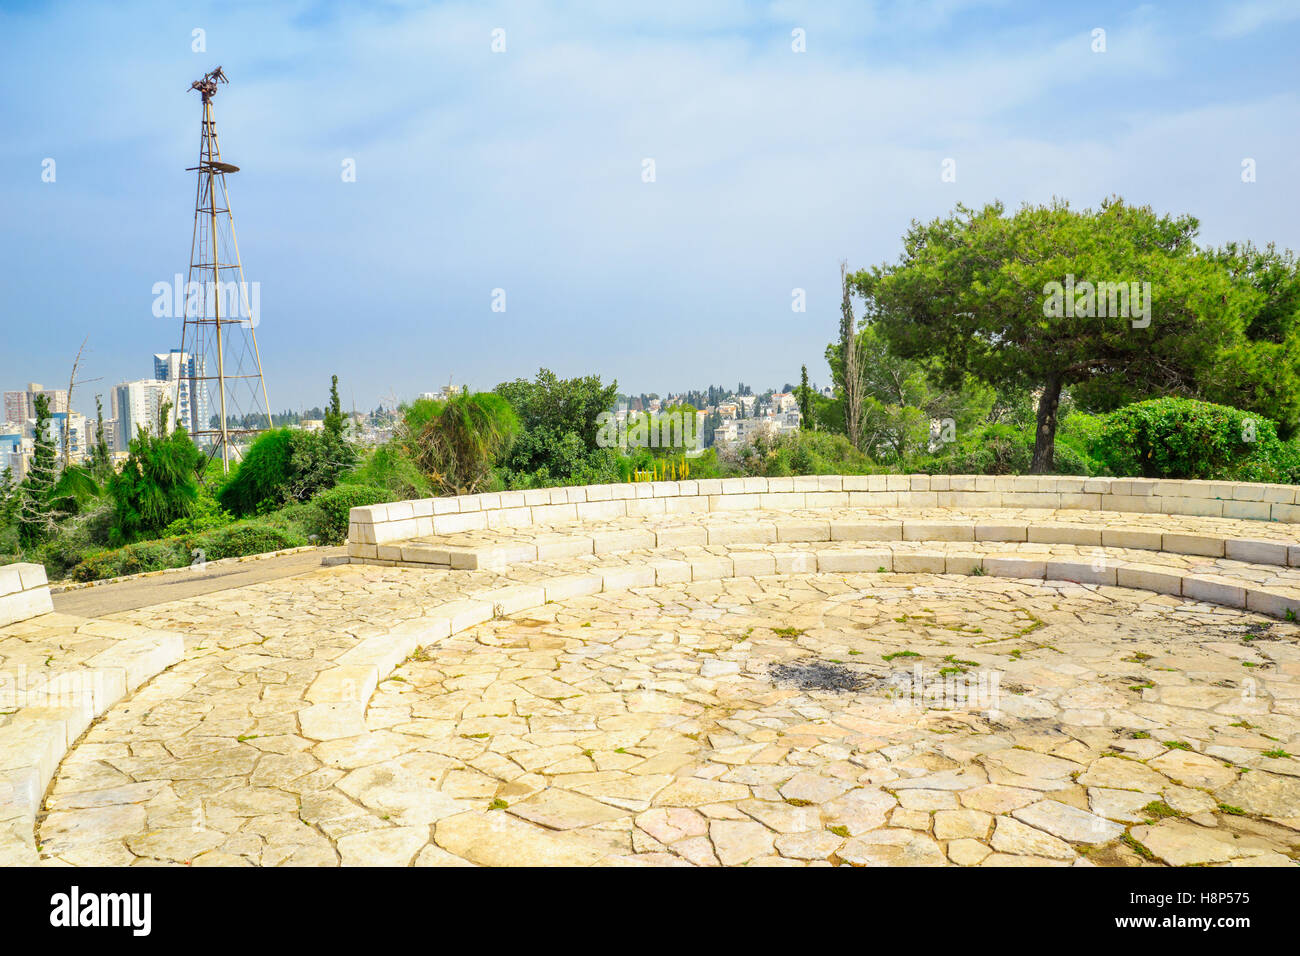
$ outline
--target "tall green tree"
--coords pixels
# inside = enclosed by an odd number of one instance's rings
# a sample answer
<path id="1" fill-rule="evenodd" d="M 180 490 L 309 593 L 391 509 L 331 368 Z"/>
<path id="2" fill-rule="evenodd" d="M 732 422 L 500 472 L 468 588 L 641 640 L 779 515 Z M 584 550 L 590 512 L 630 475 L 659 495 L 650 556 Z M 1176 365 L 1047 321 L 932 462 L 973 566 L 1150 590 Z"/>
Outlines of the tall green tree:
<path id="1" fill-rule="evenodd" d="M 50 538 L 56 530 L 52 502 L 53 491 L 57 478 L 57 455 L 52 431 L 48 395 L 37 394 L 34 401 L 35 422 L 33 451 L 27 469 L 27 473 L 19 489 L 19 542 L 24 547 L 32 547 Z"/>
<path id="2" fill-rule="evenodd" d="M 800 427 L 804 430 L 811 430 L 814 426 L 812 397 L 807 368 L 806 364 L 801 366 L 801 376 L 796 397 L 801 416 Z"/>
<path id="3" fill-rule="evenodd" d="M 96 394 L 96 422 L 95 443 L 91 458 L 91 473 L 98 482 L 105 482 L 110 478 L 113 472 L 112 460 L 106 441 L 102 402 L 102 396 Z"/>
<path id="4" fill-rule="evenodd" d="M 326 434 L 339 441 L 343 440 L 344 418 L 341 408 L 341 403 L 338 391 L 338 376 L 336 374 L 331 376 L 329 403 L 323 418 L 323 427 Z"/>
<path id="5" fill-rule="evenodd" d="M 519 418 L 518 433 L 500 462 L 508 472 L 535 477 L 543 482 L 578 480 L 588 476 L 595 480 L 609 458 L 608 467 L 612 468 L 613 450 L 600 448 L 597 441 L 600 413 L 612 410 L 618 393 L 616 381 L 605 386 L 597 375 L 563 380 L 544 367 L 532 382 L 522 379 L 498 385 L 494 392 L 507 400 Z"/>
<path id="6" fill-rule="evenodd" d="M 20 502 L 18 484 L 14 479 L 12 467 L 6 466 L 0 476 L 0 529 L 7 528 L 16 516 Z"/>
<path id="7" fill-rule="evenodd" d="M 1221 356 L 1244 338 L 1242 315 L 1249 299 L 1221 265 L 1199 254 L 1194 242 L 1199 222 L 1190 216 L 1169 217 L 1115 198 L 1103 202 L 1098 210 L 1074 211 L 1062 200 L 1046 206 L 1025 206 L 1010 216 L 998 202 L 977 210 L 959 204 L 954 213 L 908 229 L 900 261 L 863 270 L 852 277 L 856 289 L 868 303 L 868 317 L 900 358 L 930 361 L 953 387 L 968 373 L 998 390 L 1038 390 L 1033 473 L 1052 471 L 1058 411 L 1063 389 L 1077 387 L 1098 401 L 1115 404 L 1172 391 L 1191 391 Z"/>
<path id="8" fill-rule="evenodd" d="M 1197 395 L 1205 400 L 1257 413 L 1278 423 L 1278 434 L 1286 440 L 1300 431 L 1300 266 L 1292 252 L 1279 250 L 1271 243 L 1262 249 L 1248 243 L 1230 243 L 1208 255 L 1223 266 L 1248 296 L 1243 308 L 1245 335 L 1198 382 Z"/>

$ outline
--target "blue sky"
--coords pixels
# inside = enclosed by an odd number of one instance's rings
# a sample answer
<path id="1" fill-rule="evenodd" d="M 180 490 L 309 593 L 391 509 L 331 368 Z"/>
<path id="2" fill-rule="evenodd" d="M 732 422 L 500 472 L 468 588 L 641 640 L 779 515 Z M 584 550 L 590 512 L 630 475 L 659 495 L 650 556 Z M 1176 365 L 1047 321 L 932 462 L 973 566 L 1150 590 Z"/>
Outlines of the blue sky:
<path id="1" fill-rule="evenodd" d="M 259 339 L 273 409 L 320 404 L 336 371 L 345 403 L 368 407 L 454 381 L 483 389 L 547 366 L 564 375 L 596 373 L 635 393 L 736 382 L 779 387 L 807 363 L 814 381 L 826 378 L 822 353 L 838 322 L 838 262 L 857 267 L 896 258 L 908 221 L 941 215 L 957 204 L 1044 202 L 1056 195 L 1088 207 L 1110 194 L 1200 218 L 1204 243 L 1246 239 L 1300 249 L 1300 100 L 1294 51 L 1300 38 L 1300 1 L 1146 4 L 934 0 L 859 2 L 458 3 L 368 2 L 77 3 L 0 1 L 0 311 L 0 388 L 65 385 L 78 343 L 89 335 L 78 408 L 90 412 L 95 391 L 152 373 L 151 354 L 179 344 L 179 321 L 153 318 L 151 287 L 188 266 L 200 103 L 188 83 L 219 63 L 232 80 L 215 99 L 224 158 L 243 167 L 229 182 L 247 280 L 261 282 Z M 792 288 L 807 289 L 807 313 L 791 312 Z M 1256 160 L 1257 182 L 1241 182 L 1241 161 Z M 494 288 L 506 289 L 506 312 L 490 310 Z M 43 159 L 56 160 L 56 182 L 41 182 Z M 956 160 L 956 182 L 941 181 L 943 159 Z M 794 29 L 806 31 L 806 53 L 791 51 Z M 1106 30 L 1106 52 L 1092 52 L 1094 28 Z M 206 52 L 191 51 L 193 29 L 205 30 Z M 643 159 L 655 160 L 656 182 L 642 182 Z M 496 28 L 505 30 L 505 53 L 490 50 Z M 356 161 L 355 183 L 340 176 L 346 159 Z"/>

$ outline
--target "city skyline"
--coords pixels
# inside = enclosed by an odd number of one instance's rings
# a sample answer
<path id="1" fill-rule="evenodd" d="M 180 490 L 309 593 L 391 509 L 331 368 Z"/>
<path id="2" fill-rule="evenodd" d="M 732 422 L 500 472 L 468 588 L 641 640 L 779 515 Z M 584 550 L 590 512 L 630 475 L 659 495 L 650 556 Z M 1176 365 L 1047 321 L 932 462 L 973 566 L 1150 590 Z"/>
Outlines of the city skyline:
<path id="1" fill-rule="evenodd" d="M 149 373 L 141 357 L 180 347 L 180 318 L 152 316 L 153 288 L 186 268 L 200 105 L 187 83 L 220 63 L 232 79 L 216 100 L 224 154 L 243 169 L 230 180 L 248 279 L 260 283 L 264 313 L 258 328 L 272 409 L 320 406 L 337 372 L 345 407 L 371 408 L 452 380 L 483 390 L 549 366 L 563 377 L 595 373 L 627 392 L 678 390 L 743 379 L 778 387 L 806 364 L 814 381 L 826 379 L 822 354 L 838 320 L 838 261 L 860 267 L 895 258 L 910 217 L 944 215 L 957 203 L 1048 201 L 1054 194 L 1093 208 L 1112 192 L 1167 212 L 1198 215 L 1206 245 L 1242 239 L 1297 248 L 1297 95 L 1288 83 L 1298 22 L 1293 5 L 1267 2 L 1165 8 L 1102 2 L 1083 16 L 1016 3 L 970 3 L 662 6 L 646 13 L 580 5 L 543 11 L 516 4 L 365 7 L 307 2 L 274 10 L 208 5 L 180 12 L 153 4 L 125 4 L 148 19 L 78 4 L 10 4 L 0 16 L 0 46 L 12 70 L 37 82 L 1 89 L 0 199 L 10 226 L 0 240 L 9 269 L 0 386 L 66 382 L 77 342 L 91 337 L 80 374 L 101 380 L 74 393 L 74 410 L 92 415 L 94 395 Z M 806 291 L 806 313 L 790 309 L 795 289 Z M 495 289 L 505 290 L 506 312 L 492 312 Z"/>

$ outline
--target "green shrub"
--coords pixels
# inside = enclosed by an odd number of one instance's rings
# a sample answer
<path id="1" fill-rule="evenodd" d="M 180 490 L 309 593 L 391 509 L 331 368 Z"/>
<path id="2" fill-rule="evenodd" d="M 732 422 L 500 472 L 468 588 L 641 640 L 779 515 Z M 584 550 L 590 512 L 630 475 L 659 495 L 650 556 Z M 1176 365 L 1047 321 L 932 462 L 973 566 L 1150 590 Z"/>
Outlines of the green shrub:
<path id="1" fill-rule="evenodd" d="M 940 449 L 934 455 L 918 457 L 911 462 L 907 470 L 939 474 L 1015 475 L 1028 473 L 1032 462 L 1034 443 L 1034 429 L 1006 424 L 990 424 L 968 431 L 953 444 Z M 1080 437 L 1067 431 L 1063 425 L 1054 447 L 1053 471 L 1057 474 L 1086 476 L 1096 474 L 1099 469 Z M 1072 421 L 1074 415 L 1064 421 Z"/>
<path id="2" fill-rule="evenodd" d="M 311 432 L 287 427 L 264 432 L 250 447 L 234 476 L 219 490 L 218 499 L 223 508 L 239 517 L 268 513 L 284 504 L 309 500 L 321 491 L 334 486 L 342 474 L 356 463 L 356 451 L 332 431 Z"/>
<path id="3" fill-rule="evenodd" d="M 253 515 L 264 501 L 284 501 L 291 478 L 291 462 L 293 451 L 294 431 L 286 427 L 265 432 L 255 440 L 245 455 L 235 474 L 220 491 L 219 502 L 224 509 L 238 516 Z"/>
<path id="4" fill-rule="evenodd" d="M 307 513 L 317 515 L 314 505 L 292 506 L 299 513 L 289 517 L 280 512 L 271 518 L 246 520 L 194 535 L 171 537 L 153 541 L 144 541 L 89 555 L 72 567 L 70 576 L 76 581 L 90 581 L 138 573 L 186 566 L 198 561 L 208 561 L 264 553 L 308 544 L 307 532 L 302 523 Z"/>
<path id="5" fill-rule="evenodd" d="M 367 485 L 343 484 L 317 495 L 311 504 L 316 512 L 315 520 L 312 524 L 310 533 L 316 535 L 318 544 L 338 544 L 347 540 L 350 508 L 392 501 L 392 497 L 386 489 Z"/>
<path id="6" fill-rule="evenodd" d="M 131 574 L 184 566 L 190 563 L 190 552 L 183 539 L 165 539 L 158 541 L 149 541 L 128 545 L 89 556 L 72 568 L 70 576 L 77 581 L 91 581 Z"/>
<path id="7" fill-rule="evenodd" d="M 762 432 L 736 450 L 721 456 L 724 465 L 734 464 L 742 475 L 774 477 L 819 474 L 863 474 L 877 470 L 870 459 L 853 447 L 845 436 L 826 432 L 804 430 L 772 437 Z"/>
<path id="8" fill-rule="evenodd" d="M 109 480 L 108 489 L 116 507 L 111 537 L 114 544 L 126 544 L 159 533 L 171 523 L 192 513 L 198 496 L 197 473 L 203 457 L 184 429 L 178 428 L 166 436 L 154 436 L 142 430 L 129 442 L 130 453 L 122 469 Z"/>
<path id="9" fill-rule="evenodd" d="M 162 537 L 170 537 L 194 534 L 220 527 L 235 521 L 234 516 L 222 508 L 218 500 L 206 486 L 201 486 L 191 514 L 170 523 L 162 532 Z"/>
<path id="10" fill-rule="evenodd" d="M 194 536 L 190 540 L 193 550 L 199 551 L 203 559 L 209 561 L 256 554 L 303 546 L 309 543 L 305 533 L 288 529 L 260 519 L 241 522 Z"/>
<path id="11" fill-rule="evenodd" d="M 520 430 L 519 417 L 506 399 L 494 392 L 461 393 L 443 404 L 440 414 L 424 423 L 413 437 L 415 449 L 414 459 L 419 469 L 441 493 L 449 495 L 472 494 L 484 490 L 495 481 L 494 467 Z"/>
<path id="12" fill-rule="evenodd" d="M 427 479 L 420 473 L 413 460 L 401 444 L 396 441 L 371 450 L 354 469 L 340 479 L 340 486 L 361 485 L 384 489 L 389 496 L 390 501 L 432 497 L 436 494 Z"/>
<path id="13" fill-rule="evenodd" d="M 1167 397 L 1128 405 L 1104 416 L 1091 450 L 1111 474 L 1157 478 L 1235 480 L 1295 483 L 1300 477 L 1300 458 L 1295 445 L 1278 440 L 1274 421 L 1233 408 L 1182 398 Z"/>
<path id="14" fill-rule="evenodd" d="M 995 424 L 981 427 L 958 436 L 956 443 L 941 447 L 935 455 L 918 458 L 907 470 L 937 474 L 977 474 L 1000 475 L 1021 474 L 1028 470 L 1032 459 L 1032 437 L 1027 441 L 1024 429 L 1005 424 Z"/>

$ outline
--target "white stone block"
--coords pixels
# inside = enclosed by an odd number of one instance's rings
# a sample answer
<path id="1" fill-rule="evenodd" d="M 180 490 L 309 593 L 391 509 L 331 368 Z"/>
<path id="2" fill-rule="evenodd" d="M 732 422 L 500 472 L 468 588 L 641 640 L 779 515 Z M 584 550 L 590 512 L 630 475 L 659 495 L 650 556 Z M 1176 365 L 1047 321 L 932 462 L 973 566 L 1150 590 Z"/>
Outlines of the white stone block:
<path id="1" fill-rule="evenodd" d="M 1136 563 L 1121 565 L 1117 568 L 1117 586 L 1147 590 L 1159 593 L 1177 596 L 1181 595 L 1183 574 L 1180 570 L 1165 566 L 1149 565 Z"/>
<path id="2" fill-rule="evenodd" d="M 1239 580 L 1224 578 L 1212 575 L 1189 574 L 1184 576 L 1182 584 L 1182 596 L 1195 600 L 1231 607 L 1244 608 L 1246 603 L 1246 589 Z"/>
<path id="3" fill-rule="evenodd" d="M 1081 546 L 1102 546 L 1102 527 L 1082 525 L 1031 525 L 1027 527 L 1028 543 L 1067 544 Z"/>
<path id="4" fill-rule="evenodd" d="M 832 541 L 851 540 L 894 541 L 902 541 L 902 521 L 868 521 L 858 522 L 834 520 L 830 522 L 830 533 Z"/>
<path id="5" fill-rule="evenodd" d="M 902 540 L 911 541 L 974 541 L 974 527 L 970 522 L 924 521 L 915 521 L 905 520 L 902 524 Z"/>
<path id="6" fill-rule="evenodd" d="M 1250 539 L 1225 539 L 1225 558 L 1256 564 L 1287 566 L 1288 544 L 1284 542 Z"/>
<path id="7" fill-rule="evenodd" d="M 1162 538 L 1162 550 L 1180 554 L 1216 557 L 1224 557 L 1225 543 L 1223 538 L 1217 536 L 1176 533 L 1163 533 Z"/>
<path id="8" fill-rule="evenodd" d="M 745 523 L 708 526 L 708 545 L 765 544 L 774 543 L 777 539 L 775 525 L 768 523 Z"/>
<path id="9" fill-rule="evenodd" d="M 1050 580 L 1059 580 L 1086 584 L 1117 585 L 1117 565 L 1104 559 L 1094 562 L 1049 559 L 1046 563 L 1045 577 Z"/>
<path id="10" fill-rule="evenodd" d="M 728 556 L 711 556 L 690 559 L 692 581 L 714 580 L 733 577 L 733 566 L 732 559 Z"/>
<path id="11" fill-rule="evenodd" d="M 708 545 L 708 530 L 703 526 L 691 526 L 671 527 L 658 529 L 655 533 L 656 537 L 656 545 L 659 549 L 701 546 Z"/>
<path id="12" fill-rule="evenodd" d="M 749 577 L 776 574 L 776 564 L 775 557 L 770 553 L 758 551 L 753 552 L 733 552 L 730 556 L 733 566 L 733 574 L 737 577 L 745 576 Z"/>
<path id="13" fill-rule="evenodd" d="M 827 551 L 817 554 L 817 570 L 822 573 L 876 573 L 882 568 L 886 571 L 893 569 L 896 555 L 887 550 L 855 550 Z"/>
<path id="14" fill-rule="evenodd" d="M 893 554 L 893 568 L 894 572 L 913 573 L 929 573 L 940 574 L 945 573 L 946 565 L 946 555 L 941 552 L 926 552 L 922 551 L 910 552 L 899 551 Z"/>

